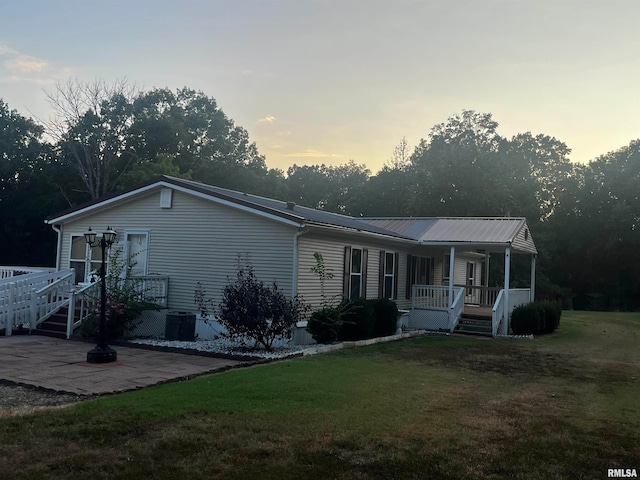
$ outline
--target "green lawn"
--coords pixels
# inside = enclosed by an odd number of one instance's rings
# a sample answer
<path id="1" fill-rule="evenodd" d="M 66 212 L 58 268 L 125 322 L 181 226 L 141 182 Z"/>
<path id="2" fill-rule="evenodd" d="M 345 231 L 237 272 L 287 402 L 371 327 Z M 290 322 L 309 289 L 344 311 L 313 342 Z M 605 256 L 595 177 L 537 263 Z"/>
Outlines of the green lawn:
<path id="1" fill-rule="evenodd" d="M 500 479 L 504 478 L 569 479 L 607 479 L 607 468 L 636 468 L 640 473 L 640 314 L 564 312 L 558 333 L 533 340 L 493 340 L 431 336 L 254 367 L 104 398 L 67 408 L 0 420 L 0 478 L 185 479 L 227 478 L 231 479 L 380 478 Z"/>

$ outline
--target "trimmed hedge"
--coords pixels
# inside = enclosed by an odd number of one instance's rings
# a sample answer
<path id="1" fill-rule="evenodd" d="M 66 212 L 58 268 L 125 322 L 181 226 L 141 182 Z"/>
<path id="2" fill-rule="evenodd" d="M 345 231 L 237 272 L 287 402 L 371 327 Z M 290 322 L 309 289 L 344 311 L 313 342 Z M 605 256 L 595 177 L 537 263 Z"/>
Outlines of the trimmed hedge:
<path id="1" fill-rule="evenodd" d="M 373 331 L 375 320 L 373 307 L 370 301 L 360 298 L 344 302 L 342 327 L 339 334 L 339 340 L 344 341 L 352 341 L 372 338 Z"/>
<path id="2" fill-rule="evenodd" d="M 534 335 L 552 333 L 558 328 L 561 314 L 561 309 L 558 303 L 547 301 L 537 301 L 521 305 L 514 309 L 511 316 L 511 328 L 514 334 L 519 335 Z"/>
<path id="3" fill-rule="evenodd" d="M 397 329 L 398 309 L 396 304 L 394 301 L 387 298 L 380 298 L 371 301 L 374 313 L 375 319 L 373 330 L 373 337 L 380 337 L 394 335 Z"/>
<path id="4" fill-rule="evenodd" d="M 397 326 L 398 309 L 396 303 L 390 299 L 382 298 L 371 300 L 362 299 L 346 300 L 335 306 L 326 306 L 312 313 L 307 325 L 307 330 L 318 343 L 332 343 L 338 341 L 354 341 L 395 334 Z"/>

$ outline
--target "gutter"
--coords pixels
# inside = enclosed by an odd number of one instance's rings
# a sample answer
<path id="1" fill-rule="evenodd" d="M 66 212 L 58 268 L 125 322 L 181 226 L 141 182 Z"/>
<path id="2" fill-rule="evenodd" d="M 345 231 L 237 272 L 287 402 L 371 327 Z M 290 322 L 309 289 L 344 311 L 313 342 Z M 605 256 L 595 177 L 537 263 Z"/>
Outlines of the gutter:
<path id="1" fill-rule="evenodd" d="M 57 237 L 56 258 L 56 271 L 60 271 L 61 249 L 62 237 L 62 233 L 61 228 L 58 228 L 55 224 L 51 224 L 52 229 L 57 233 Z M 49 223 L 46 220 L 45 223 Z"/>

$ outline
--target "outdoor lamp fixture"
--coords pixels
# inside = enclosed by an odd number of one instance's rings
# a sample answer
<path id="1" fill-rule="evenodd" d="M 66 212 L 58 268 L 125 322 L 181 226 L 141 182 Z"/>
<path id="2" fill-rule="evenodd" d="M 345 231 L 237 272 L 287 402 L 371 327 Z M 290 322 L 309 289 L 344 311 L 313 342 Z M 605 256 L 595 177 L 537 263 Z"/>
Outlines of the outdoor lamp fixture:
<path id="1" fill-rule="evenodd" d="M 95 348 L 94 348 L 87 353 L 87 363 L 109 363 L 117 360 L 117 352 L 107 345 L 106 332 L 106 268 L 105 264 L 106 256 L 106 252 L 114 242 L 117 235 L 117 232 L 108 227 L 106 231 L 102 233 L 102 238 L 96 241 L 96 233 L 90 228 L 84 234 L 87 244 L 91 247 L 100 247 L 102 252 L 100 273 L 101 287 L 100 321 L 99 326 L 98 342 Z"/>

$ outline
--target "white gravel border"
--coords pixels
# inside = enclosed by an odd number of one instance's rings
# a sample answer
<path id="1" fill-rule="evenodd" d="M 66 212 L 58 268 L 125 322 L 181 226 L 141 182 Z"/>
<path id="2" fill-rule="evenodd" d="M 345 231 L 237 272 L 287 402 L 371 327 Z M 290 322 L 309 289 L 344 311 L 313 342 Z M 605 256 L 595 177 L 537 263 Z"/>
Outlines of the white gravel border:
<path id="1" fill-rule="evenodd" d="M 250 349 L 239 343 L 223 338 L 211 340 L 196 340 L 192 342 L 184 341 L 169 341 L 154 339 L 133 339 L 130 343 L 163 348 L 172 348 L 197 351 L 228 356 L 235 356 L 252 357 L 271 360 L 299 356 L 307 356 L 350 348 L 354 348 L 425 335 L 448 335 L 448 332 L 442 333 L 423 330 L 416 330 L 395 335 L 364 340 L 343 342 L 325 345 L 294 345 L 275 347 L 270 352 L 263 349 Z"/>

